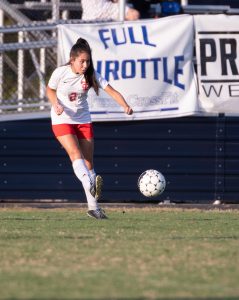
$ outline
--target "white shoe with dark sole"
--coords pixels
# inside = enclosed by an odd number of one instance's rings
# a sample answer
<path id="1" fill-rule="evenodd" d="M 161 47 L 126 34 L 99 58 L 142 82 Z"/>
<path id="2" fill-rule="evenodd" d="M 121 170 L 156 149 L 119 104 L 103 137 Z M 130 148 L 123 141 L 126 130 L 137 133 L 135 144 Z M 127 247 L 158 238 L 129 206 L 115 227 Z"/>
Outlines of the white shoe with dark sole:
<path id="1" fill-rule="evenodd" d="M 89 210 L 87 213 L 88 216 L 96 219 L 108 219 L 108 218 L 105 213 L 100 207 L 99 209 L 93 210 Z"/>

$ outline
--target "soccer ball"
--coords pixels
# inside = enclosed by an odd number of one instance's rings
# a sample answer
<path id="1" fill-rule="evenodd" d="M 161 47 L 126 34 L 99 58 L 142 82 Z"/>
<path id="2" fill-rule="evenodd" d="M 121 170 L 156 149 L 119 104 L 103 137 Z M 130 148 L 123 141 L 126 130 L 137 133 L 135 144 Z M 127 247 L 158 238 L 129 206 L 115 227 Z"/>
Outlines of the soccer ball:
<path id="1" fill-rule="evenodd" d="M 140 175 L 138 179 L 138 187 L 140 191 L 144 196 L 148 197 L 152 197 L 160 195 L 164 191 L 166 186 L 166 182 L 164 176 L 159 171 L 151 169 L 147 170 Z"/>

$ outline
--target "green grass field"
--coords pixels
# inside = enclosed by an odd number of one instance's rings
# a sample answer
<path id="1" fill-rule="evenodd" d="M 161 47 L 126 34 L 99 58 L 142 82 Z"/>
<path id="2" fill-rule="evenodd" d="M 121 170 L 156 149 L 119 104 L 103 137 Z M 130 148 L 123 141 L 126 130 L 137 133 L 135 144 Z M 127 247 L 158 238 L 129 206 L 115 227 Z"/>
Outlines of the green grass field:
<path id="1" fill-rule="evenodd" d="M 96 220 L 88 218 L 83 209 L 34 209 L 22 208 L 0 209 L 0 299 L 130 299 L 239 299 L 239 211 L 233 210 L 224 211 L 216 210 L 207 211 L 193 210 L 186 210 L 174 208 L 169 209 L 157 207 L 155 208 L 126 208 L 124 213 L 122 208 L 106 210 L 109 216 L 108 220 Z"/>

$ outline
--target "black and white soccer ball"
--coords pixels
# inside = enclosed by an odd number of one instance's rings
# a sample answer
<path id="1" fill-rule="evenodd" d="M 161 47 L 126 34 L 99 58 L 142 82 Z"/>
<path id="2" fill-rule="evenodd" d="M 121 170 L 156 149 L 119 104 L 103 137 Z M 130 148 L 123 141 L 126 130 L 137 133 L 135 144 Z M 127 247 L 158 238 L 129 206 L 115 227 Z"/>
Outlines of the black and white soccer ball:
<path id="1" fill-rule="evenodd" d="M 159 195 L 162 194 L 165 189 L 166 185 L 166 181 L 165 178 L 162 173 L 158 171 L 153 169 L 150 169 L 145 171 L 139 176 L 138 181 L 138 187 L 140 191 L 144 196 L 149 197 L 154 197 Z"/>

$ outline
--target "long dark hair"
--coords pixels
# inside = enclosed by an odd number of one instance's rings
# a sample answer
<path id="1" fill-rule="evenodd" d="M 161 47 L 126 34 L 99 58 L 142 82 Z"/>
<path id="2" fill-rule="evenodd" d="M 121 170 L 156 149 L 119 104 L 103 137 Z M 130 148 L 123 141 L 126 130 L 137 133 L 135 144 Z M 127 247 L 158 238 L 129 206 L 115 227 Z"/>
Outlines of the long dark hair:
<path id="1" fill-rule="evenodd" d="M 73 59 L 79 56 L 81 52 L 82 53 L 85 52 L 89 54 L 90 58 L 90 63 L 88 68 L 85 74 L 84 74 L 86 81 L 89 85 L 89 87 L 93 87 L 93 88 L 97 95 L 99 94 L 99 85 L 97 80 L 95 74 L 92 57 L 91 50 L 91 49 L 88 43 L 85 39 L 81 38 L 80 37 L 72 47 L 70 51 L 70 61 L 66 64 L 70 64 L 72 59 Z"/>

